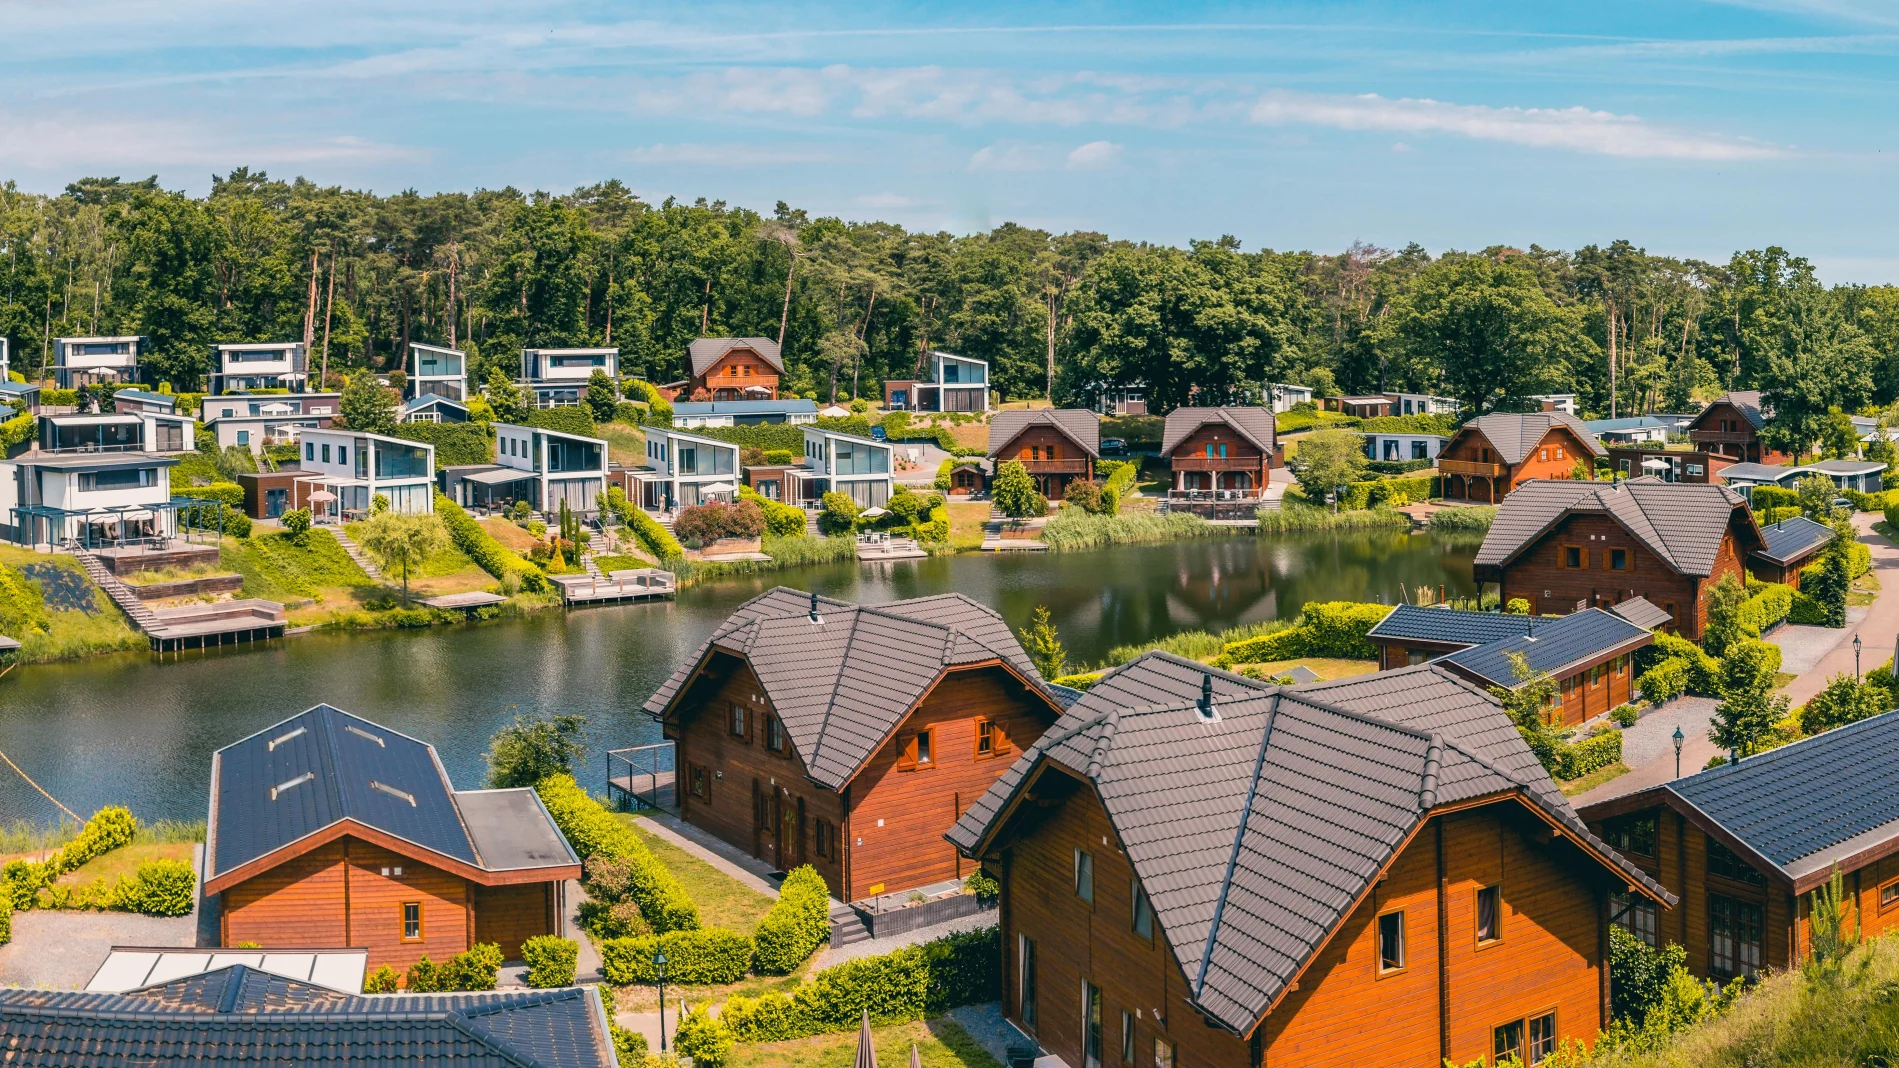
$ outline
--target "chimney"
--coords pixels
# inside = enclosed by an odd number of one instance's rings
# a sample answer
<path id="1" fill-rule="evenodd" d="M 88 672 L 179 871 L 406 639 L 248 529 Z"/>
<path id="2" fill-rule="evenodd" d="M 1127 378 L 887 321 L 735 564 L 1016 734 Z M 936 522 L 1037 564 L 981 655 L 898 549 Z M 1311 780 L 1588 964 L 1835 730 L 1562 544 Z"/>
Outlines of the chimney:
<path id="1" fill-rule="evenodd" d="M 1213 701 L 1213 683 L 1210 673 L 1202 675 L 1201 694 L 1197 705 L 1199 716 L 1204 720 L 1213 720 L 1216 716 Z"/>
<path id="2" fill-rule="evenodd" d="M 823 620 L 820 616 L 818 608 L 818 594 L 814 591 L 810 593 L 809 612 L 809 620 L 813 625 L 822 624 Z"/>

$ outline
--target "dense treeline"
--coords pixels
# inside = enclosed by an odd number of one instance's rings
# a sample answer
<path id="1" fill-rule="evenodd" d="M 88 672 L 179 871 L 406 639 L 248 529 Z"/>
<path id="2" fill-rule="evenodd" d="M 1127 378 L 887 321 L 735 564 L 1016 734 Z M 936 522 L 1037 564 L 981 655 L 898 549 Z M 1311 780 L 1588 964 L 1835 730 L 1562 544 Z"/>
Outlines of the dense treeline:
<path id="1" fill-rule="evenodd" d="M 494 366 L 513 371 L 520 346 L 618 345 L 627 372 L 663 381 L 681 377 L 686 343 L 701 334 L 783 337 L 792 390 L 822 397 L 874 394 L 884 378 L 911 376 L 931 346 L 989 359 L 1005 396 L 1083 399 L 1095 385 L 1144 382 L 1157 410 L 1199 398 L 1239 398 L 1266 381 L 1295 381 L 1348 392 L 1399 389 L 1448 393 L 1477 408 L 1517 407 L 1529 393 L 1576 392 L 1589 413 L 1669 411 L 1720 388 L 1766 388 L 1795 435 L 1814 430 L 1829 407 L 1855 410 L 1899 398 L 1899 289 L 1820 285 L 1807 262 L 1778 248 L 1737 253 L 1724 265 L 1654 256 L 1623 241 L 1568 253 L 1534 247 L 1439 255 L 1356 245 L 1339 254 L 1242 250 L 1230 236 L 1180 249 L 1004 225 L 972 236 L 908 232 L 893 224 L 814 218 L 781 202 L 770 217 L 717 202 L 645 204 L 616 180 L 558 195 L 503 190 L 382 196 L 235 170 L 201 200 L 161 189 L 155 180 L 83 179 L 52 198 L 0 187 L 0 330 L 11 340 L 16 370 L 42 367 L 52 336 L 141 333 L 152 338 L 155 375 L 182 390 L 202 384 L 211 342 L 305 338 L 328 369 L 394 368 L 410 339 L 471 349 L 478 381 Z"/>

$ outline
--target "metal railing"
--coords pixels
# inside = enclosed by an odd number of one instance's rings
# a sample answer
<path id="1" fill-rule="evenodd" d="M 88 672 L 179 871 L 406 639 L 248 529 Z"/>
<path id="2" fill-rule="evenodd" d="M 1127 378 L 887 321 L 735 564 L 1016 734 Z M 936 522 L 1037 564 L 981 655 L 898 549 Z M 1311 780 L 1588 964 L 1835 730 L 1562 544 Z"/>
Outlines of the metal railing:
<path id="1" fill-rule="evenodd" d="M 678 806 L 674 742 L 669 742 L 612 750 L 607 753 L 607 792 L 610 803 L 621 812 L 637 808 L 651 808 L 676 811 Z"/>

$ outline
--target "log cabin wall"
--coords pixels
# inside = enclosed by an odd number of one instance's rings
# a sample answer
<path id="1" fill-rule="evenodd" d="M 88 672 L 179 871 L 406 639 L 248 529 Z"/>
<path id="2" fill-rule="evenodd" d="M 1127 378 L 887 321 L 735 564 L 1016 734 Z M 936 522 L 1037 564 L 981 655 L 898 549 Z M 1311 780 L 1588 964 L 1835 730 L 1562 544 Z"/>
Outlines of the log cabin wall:
<path id="1" fill-rule="evenodd" d="M 1172 490 L 1186 490 L 1183 475 L 1188 471 L 1221 474 L 1228 472 L 1245 472 L 1251 477 L 1252 489 L 1257 490 L 1269 483 L 1270 457 L 1227 424 L 1217 421 L 1203 425 L 1176 446 L 1167 458 L 1172 468 Z M 1228 488 L 1224 486 L 1215 487 L 1210 482 L 1201 489 Z M 1213 457 L 1208 456 L 1208 446 L 1213 446 Z M 1226 451 L 1221 455 L 1222 445 Z"/>
<path id="2" fill-rule="evenodd" d="M 1569 480 L 1577 462 L 1581 461 L 1593 471 L 1594 457 L 1573 431 L 1559 425 L 1547 431 L 1536 447 L 1531 449 L 1524 459 L 1511 468 L 1508 488 L 1513 490 L 1524 482 L 1533 479 Z"/>
<path id="3" fill-rule="evenodd" d="M 225 890 L 221 895 L 220 943 L 227 948 L 249 941 L 268 947 L 341 947 L 350 945 L 346 909 L 343 843 L 337 840 L 300 855 Z"/>
<path id="4" fill-rule="evenodd" d="M 779 371 L 751 349 L 735 348 L 724 355 L 706 370 L 705 374 L 693 380 L 688 395 L 701 388 L 711 391 L 717 400 L 760 399 L 776 399 L 778 394 Z M 765 387 L 771 391 L 770 396 L 761 398 L 745 395 L 743 391 L 749 387 Z M 721 396 L 719 391 L 731 391 L 735 396 Z"/>
<path id="5" fill-rule="evenodd" d="M 1582 600 L 1593 606 L 1607 607 L 1638 594 L 1669 613 L 1674 620 L 1674 629 L 1691 640 L 1699 640 L 1706 623 L 1705 589 L 1729 574 L 1742 579 L 1742 570 L 1732 531 L 1725 533 L 1711 577 L 1705 580 L 1680 574 L 1650 551 L 1611 518 L 1586 514 L 1567 517 L 1504 568 L 1500 588 L 1503 603 L 1519 596 L 1530 601 L 1532 613 L 1567 614 Z M 1628 568 L 1619 572 L 1608 567 L 1615 549 L 1625 550 Z M 1568 548 L 1582 549 L 1582 567 L 1568 567 Z"/>
<path id="6" fill-rule="evenodd" d="M 472 885 L 476 943 L 491 942 L 499 945 L 506 960 L 520 959 L 522 944 L 531 937 L 560 933 L 558 908 L 559 892 L 554 883 L 523 883 L 497 886 Z"/>

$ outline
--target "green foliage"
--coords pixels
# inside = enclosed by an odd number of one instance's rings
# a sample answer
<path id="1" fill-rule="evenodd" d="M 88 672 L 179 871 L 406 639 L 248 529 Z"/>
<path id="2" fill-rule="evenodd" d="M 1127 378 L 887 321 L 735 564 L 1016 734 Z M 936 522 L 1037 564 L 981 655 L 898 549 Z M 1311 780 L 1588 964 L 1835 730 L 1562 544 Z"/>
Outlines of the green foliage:
<path id="1" fill-rule="evenodd" d="M 999 464 L 990 489 L 991 499 L 997 509 L 1010 518 L 1023 518 L 1043 515 L 1046 511 L 1046 502 L 1036 490 L 1033 480 L 1022 462 L 1012 460 Z"/>
<path id="2" fill-rule="evenodd" d="M 1514 685 L 1509 688 L 1490 686 L 1490 693 L 1498 699 L 1531 750 L 1549 773 L 1562 778 L 1567 765 L 1564 738 L 1546 720 L 1546 714 L 1558 693 L 1558 684 L 1545 673 L 1532 669 L 1523 653 L 1512 651 L 1506 654 L 1512 666 Z M 1620 757 L 1619 734 L 1615 756 Z"/>
<path id="3" fill-rule="evenodd" d="M 541 935 L 527 939 L 522 945 L 522 958 L 528 966 L 526 981 L 530 987 L 541 988 L 563 987 L 573 985 L 577 975 L 578 943 L 573 940 L 553 935 Z"/>
<path id="4" fill-rule="evenodd" d="M 1742 602 L 1747 599 L 1747 592 L 1742 581 L 1734 575 L 1726 575 L 1707 593 L 1708 621 L 1702 640 L 1703 648 L 1712 656 L 1721 657 L 1732 642 L 1740 640 L 1742 633 L 1738 617 Z M 1757 629 L 1751 637 L 1759 638 Z"/>
<path id="5" fill-rule="evenodd" d="M 1435 475 L 1410 478 L 1384 478 L 1352 482 L 1341 504 L 1342 509 L 1359 509 L 1385 507 L 1402 507 L 1407 504 L 1426 500 L 1439 494 L 1438 480 Z"/>
<path id="6" fill-rule="evenodd" d="M 1799 711 L 1800 728 L 1807 734 L 1816 734 L 1888 711 L 1892 694 L 1887 690 L 1843 673 L 1830 677 L 1823 689 L 1812 697 Z"/>
<path id="7" fill-rule="evenodd" d="M 1086 513 L 1097 515 L 1102 514 L 1104 510 L 1102 486 L 1098 483 L 1081 479 L 1076 479 L 1069 482 L 1065 488 L 1063 495 L 1064 502 Z"/>
<path id="8" fill-rule="evenodd" d="M 769 535 L 762 541 L 762 551 L 772 558 L 773 566 L 790 567 L 839 562 L 855 559 L 856 547 L 854 539 L 849 536 L 827 537 L 799 536 L 777 538 Z"/>
<path id="9" fill-rule="evenodd" d="M 1842 873 L 1836 861 L 1832 868 L 1828 884 L 1811 892 L 1809 914 L 1810 926 L 1809 957 L 1804 966 L 1809 978 L 1821 980 L 1837 978 L 1849 954 L 1862 943 L 1862 933 L 1858 926 L 1852 898 L 1844 894 Z"/>
<path id="10" fill-rule="evenodd" d="M 704 1006 L 700 1005 L 691 1009 L 678 1023 L 674 1042 L 675 1048 L 681 1056 L 690 1057 L 695 1067 L 720 1068 L 727 1062 L 736 1040 L 732 1032 L 721 1020 L 711 1017 Z"/>
<path id="11" fill-rule="evenodd" d="M 1366 433 L 1393 434 L 1427 434 L 1450 435 L 1456 429 L 1457 417 L 1447 414 L 1416 414 L 1412 415 L 1379 416 L 1362 419 L 1357 426 L 1360 431 Z"/>
<path id="12" fill-rule="evenodd" d="M 1821 553 L 1819 559 L 1801 571 L 1800 593 L 1812 601 L 1821 613 L 1820 625 L 1833 628 L 1845 627 L 1847 598 L 1853 578 L 1854 556 L 1851 549 L 1855 544 L 1849 527 L 1845 530 L 1836 529 L 1835 537 Z"/>
<path id="13" fill-rule="evenodd" d="M 1350 659 L 1375 659 L 1378 651 L 1366 640 L 1366 633 L 1392 611 L 1390 607 L 1380 604 L 1338 601 L 1305 603 L 1297 625 L 1264 635 L 1231 642 L 1224 647 L 1215 662 L 1219 667 L 1311 657 Z"/>
<path id="14" fill-rule="evenodd" d="M 1609 730 L 1578 742 L 1561 744 L 1557 776 L 1564 779 L 1574 779 L 1617 763 L 1622 758 L 1623 736 L 1619 730 Z"/>
<path id="15" fill-rule="evenodd" d="M 628 1030 L 619 1026 L 609 1018 L 608 1026 L 618 1065 L 622 1068 L 651 1068 L 647 1063 L 650 1049 L 649 1043 L 643 1033 Z"/>
<path id="16" fill-rule="evenodd" d="M 1067 655 L 1056 628 L 1052 622 L 1049 610 L 1046 606 L 1037 606 L 1028 625 L 1020 630 L 1019 635 L 1023 647 L 1044 679 L 1052 679 L 1061 675 Z"/>
<path id="17" fill-rule="evenodd" d="M 1610 927 L 1611 947 L 1611 1025 L 1599 1038 L 1595 1050 L 1600 1059 L 1611 1052 L 1634 1053 L 1664 1049 L 1674 1037 L 1727 1011 L 1740 995 L 1747 981 L 1738 977 L 1724 988 L 1695 978 L 1687 969 L 1685 949 L 1675 943 L 1656 950 L 1613 923 Z"/>
<path id="18" fill-rule="evenodd" d="M 619 486 L 613 486 L 608 489 L 608 505 L 654 558 L 663 562 L 684 559 L 684 549 L 673 535 L 655 519 L 626 498 Z"/>
<path id="19" fill-rule="evenodd" d="M 1087 672 L 1060 676 L 1048 680 L 1053 684 L 1085 692 L 1093 687 L 1103 676 L 1106 672 Z"/>
<path id="20" fill-rule="evenodd" d="M 368 994 L 385 993 L 396 993 L 400 988 L 401 976 L 391 965 L 385 964 L 364 979 L 363 992 Z"/>
<path id="21" fill-rule="evenodd" d="M 1063 510 L 1041 527 L 1040 538 L 1052 551 L 1077 551 L 1094 549 L 1116 544 L 1147 544 L 1196 538 L 1236 536 L 1244 533 L 1243 529 L 1217 525 L 1185 512 L 1156 513 L 1144 512 L 1115 515 L 1093 515 L 1075 510 Z"/>
<path id="22" fill-rule="evenodd" d="M 184 916 L 190 913 L 194 905 L 196 884 L 194 871 L 188 862 L 178 859 L 158 859 L 142 862 L 131 876 L 120 880 L 112 894 L 111 907 L 121 910 L 162 917 Z"/>
<path id="23" fill-rule="evenodd" d="M 77 869 L 94 858 L 131 843 L 136 835 L 138 822 L 127 809 L 117 806 L 107 806 L 97 811 L 77 835 L 45 860 L 38 862 L 21 859 L 10 860 L 0 867 L 0 882 L 11 892 L 12 904 L 15 909 L 33 908 L 40 889 L 50 886 L 59 877 Z"/>
<path id="24" fill-rule="evenodd" d="M 1774 681 L 1780 665 L 1780 649 L 1776 646 L 1758 641 L 1740 641 L 1731 646 L 1720 664 L 1719 676 L 1720 702 L 1716 707 L 1710 736 L 1718 747 L 1738 751 L 1743 757 L 1760 751 L 1775 723 L 1787 715 L 1788 697 L 1773 692 Z"/>
<path id="25" fill-rule="evenodd" d="M 856 1029 L 866 1011 L 874 1023 L 900 1022 L 938 1015 L 955 1006 L 995 1000 L 1000 994 L 1001 961 L 999 931 L 994 927 L 944 937 L 919 946 L 908 946 L 884 955 L 859 958 L 822 970 L 788 995 L 774 992 L 756 998 L 734 997 L 727 1001 L 721 1017 L 739 1040 L 750 1042 L 779 1041 Z"/>
<path id="26" fill-rule="evenodd" d="M 780 538 L 803 537 L 807 529 L 806 516 L 802 509 L 766 498 L 747 486 L 741 486 L 738 492 L 739 499 L 754 503 L 762 510 L 765 522 L 765 534 Z"/>
<path id="27" fill-rule="evenodd" d="M 674 535 L 687 541 L 707 544 L 718 539 L 745 539 L 763 537 L 767 524 L 765 515 L 758 503 L 743 499 L 730 504 L 715 502 L 687 507 L 681 510 L 674 523 Z"/>
<path id="28" fill-rule="evenodd" d="M 293 540 L 300 544 L 304 542 L 312 522 L 312 515 L 308 507 L 286 510 L 280 517 L 280 522 Z"/>
<path id="29" fill-rule="evenodd" d="M 22 413 L 0 423 L 0 455 L 4 455 L 15 446 L 33 439 L 37 434 L 37 416 L 32 413 Z"/>
<path id="30" fill-rule="evenodd" d="M 591 413 L 585 406 L 569 406 L 563 407 L 534 409 L 528 414 L 525 425 L 563 433 L 587 437 L 597 437 L 597 429 Z"/>
<path id="31" fill-rule="evenodd" d="M 859 509 L 853 498 L 846 494 L 833 491 L 824 493 L 821 498 L 821 509 L 818 519 L 820 531 L 827 536 L 848 533 L 855 530 Z"/>
<path id="32" fill-rule="evenodd" d="M 1362 479 L 1366 469 L 1366 459 L 1360 434 L 1345 430 L 1318 430 L 1300 438 L 1294 464 L 1294 473 L 1305 496 L 1314 503 L 1326 501 L 1327 495 Z"/>
<path id="33" fill-rule="evenodd" d="M 536 792 L 577 855 L 585 859 L 603 857 L 625 862 L 619 892 L 637 903 L 643 916 L 655 931 L 666 932 L 697 929 L 700 925 L 698 909 L 676 877 L 660 863 L 633 830 L 615 818 L 605 807 L 579 787 L 570 774 L 552 775 L 535 785 Z"/>
<path id="34" fill-rule="evenodd" d="M 1756 520 L 1759 526 L 1764 527 L 1779 523 L 1785 520 L 1799 517 L 1802 513 L 1801 509 L 1796 505 L 1767 508 L 1756 512 Z"/>
<path id="35" fill-rule="evenodd" d="M 571 774 L 574 764 L 586 753 L 582 739 L 587 721 L 585 715 L 540 713 L 533 715 L 517 714 L 512 724 L 497 731 L 491 738 L 485 757 L 488 768 L 488 787 L 499 789 L 530 787 L 553 775 Z"/>
<path id="36" fill-rule="evenodd" d="M 511 593 L 520 588 L 539 593 L 549 587 L 545 574 L 540 568 L 504 547 L 458 505 L 438 491 L 435 496 L 435 512 L 452 543 L 486 572 L 500 581 L 504 589 Z"/>
<path id="37" fill-rule="evenodd" d="M 613 421 L 616 417 L 619 397 L 613 381 L 602 368 L 595 368 L 590 375 L 583 394 L 582 402 L 596 423 Z"/>
<path id="38" fill-rule="evenodd" d="M 365 370 L 350 375 L 338 401 L 339 412 L 348 428 L 355 431 L 388 435 L 397 427 L 396 418 L 398 399 L 393 391 L 377 382 L 374 375 Z"/>
<path id="39" fill-rule="evenodd" d="M 1636 681 L 1636 687 L 1644 698 L 1658 705 L 1673 699 L 1686 692 L 1689 675 L 1689 663 L 1682 658 L 1671 657 L 1658 662 L 1640 675 Z"/>
<path id="40" fill-rule="evenodd" d="M 0 563 L 0 633 L 17 638 L 46 631 L 50 622 L 40 590 L 21 572 Z"/>
<path id="41" fill-rule="evenodd" d="M 513 425 L 524 425 L 533 410 L 532 402 L 523 389 L 515 384 L 498 365 L 489 371 L 486 381 L 486 395 L 488 403 L 497 421 Z"/>
<path id="42" fill-rule="evenodd" d="M 1509 600 L 1504 610 L 1506 614 L 1529 616 L 1531 608 L 1530 603 L 1526 598 L 1516 597 Z"/>
<path id="43" fill-rule="evenodd" d="M 468 950 L 436 965 L 426 955 L 410 967 L 406 975 L 404 986 L 408 993 L 480 991 L 496 989 L 498 970 L 504 959 L 497 943 L 478 943 Z"/>
<path id="44" fill-rule="evenodd" d="M 1295 498 L 1289 494 L 1278 509 L 1263 508 L 1257 513 L 1258 533 L 1262 535 L 1327 530 L 1409 530 L 1413 524 L 1410 517 L 1392 508 L 1348 510 L 1335 513 L 1325 508 L 1313 506 L 1302 497 Z"/>
<path id="45" fill-rule="evenodd" d="M 450 544 L 443 520 L 434 514 L 407 515 L 384 511 L 373 515 L 363 524 L 360 542 L 363 550 L 371 556 L 385 574 L 394 573 L 401 577 L 404 604 L 408 604 L 410 576 L 430 557 Z"/>
<path id="46" fill-rule="evenodd" d="M 760 922 L 754 934 L 756 970 L 761 974 L 788 975 L 829 939 L 829 890 L 823 878 L 807 864 L 791 871 L 781 886 L 779 899 Z"/>
<path id="47" fill-rule="evenodd" d="M 1468 506 L 1439 509 L 1433 512 L 1428 520 L 1427 527 L 1432 533 L 1480 533 L 1488 531 L 1495 517 L 1497 508 L 1488 506 Z"/>
<path id="48" fill-rule="evenodd" d="M 1802 505 L 1801 495 L 1793 489 L 1776 486 L 1756 486 L 1748 491 L 1749 503 L 1755 511 L 1776 510 L 1789 507 L 1798 508 Z"/>
<path id="49" fill-rule="evenodd" d="M 1660 948 L 1652 947 L 1618 924 L 1610 924 L 1611 1015 L 1639 1027 L 1652 1009 L 1661 1004 L 1671 972 L 1686 969 L 1686 951 L 1681 945 L 1672 943 Z"/>
<path id="50" fill-rule="evenodd" d="M 656 952 L 663 950 L 666 959 L 667 982 L 685 985 L 721 985 L 736 982 L 750 970 L 755 952 L 753 937 L 724 928 L 706 927 L 611 939 L 599 945 L 603 975 L 613 985 L 653 984 L 659 975 L 653 962 Z"/>
<path id="51" fill-rule="evenodd" d="M 1704 696 L 1719 696 L 1721 692 L 1719 676 L 1721 661 L 1709 656 L 1695 643 L 1670 632 L 1656 632 L 1653 644 L 1637 654 L 1653 663 L 1672 658 L 1681 660 L 1685 666 L 1687 675 L 1686 684 L 1688 693 Z"/>
<path id="52" fill-rule="evenodd" d="M 980 903 L 986 905 L 1000 898 L 1001 888 L 1000 881 L 982 868 L 977 868 L 963 882 L 963 892 L 976 897 Z"/>
<path id="53" fill-rule="evenodd" d="M 400 424 L 389 432 L 390 436 L 434 446 L 434 471 L 453 465 L 487 464 L 494 462 L 494 440 L 488 424 L 471 421 L 459 423 L 446 422 L 438 423 L 413 422 Z"/>
<path id="54" fill-rule="evenodd" d="M 1626 728 L 1634 726 L 1639 720 L 1639 710 L 1633 705 L 1625 703 L 1617 706 L 1610 711 L 1610 718 L 1618 727 Z"/>

